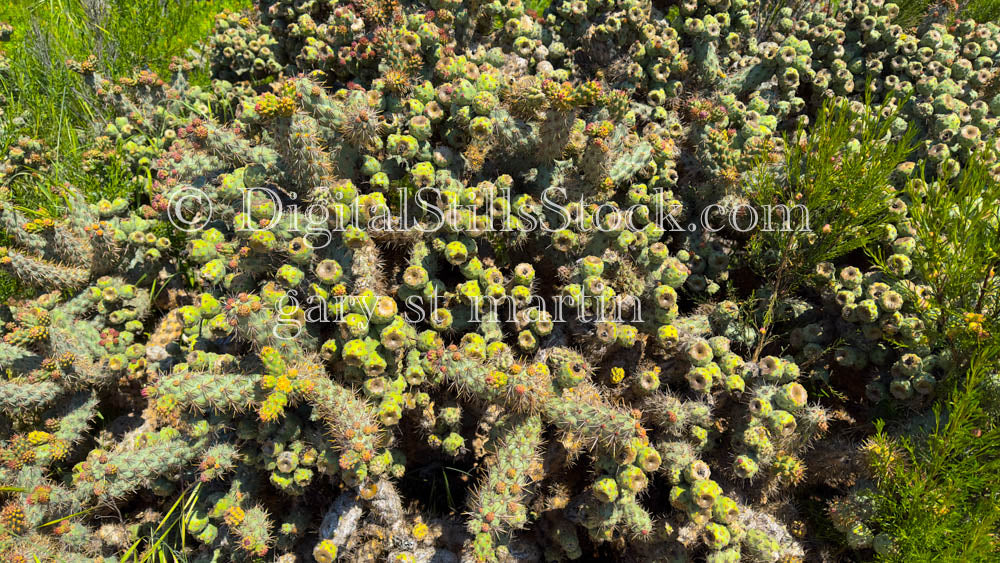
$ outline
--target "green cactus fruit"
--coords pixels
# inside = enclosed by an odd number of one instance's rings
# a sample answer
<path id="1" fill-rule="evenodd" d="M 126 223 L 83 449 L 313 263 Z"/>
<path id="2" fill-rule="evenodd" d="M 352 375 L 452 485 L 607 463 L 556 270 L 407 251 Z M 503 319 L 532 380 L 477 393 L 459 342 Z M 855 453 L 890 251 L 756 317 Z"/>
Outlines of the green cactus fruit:
<path id="1" fill-rule="evenodd" d="M 602 502 L 608 503 L 613 502 L 618 498 L 619 494 L 618 486 L 616 480 L 612 477 L 604 477 L 595 481 L 592 487 L 592 490 L 596 498 Z"/>
<path id="2" fill-rule="evenodd" d="M 733 470 L 736 475 L 741 478 L 751 479 L 756 476 L 759 470 L 759 466 L 751 457 L 744 455 L 738 455 L 733 462 Z"/>
<path id="3" fill-rule="evenodd" d="M 804 387 L 796 382 L 791 382 L 780 387 L 775 393 L 773 397 L 776 405 L 781 409 L 791 412 L 796 412 L 805 406 L 807 402 L 808 396 Z"/>
<path id="4" fill-rule="evenodd" d="M 315 547 L 312 554 L 317 563 L 332 563 L 337 559 L 338 548 L 331 539 L 323 539 Z"/>

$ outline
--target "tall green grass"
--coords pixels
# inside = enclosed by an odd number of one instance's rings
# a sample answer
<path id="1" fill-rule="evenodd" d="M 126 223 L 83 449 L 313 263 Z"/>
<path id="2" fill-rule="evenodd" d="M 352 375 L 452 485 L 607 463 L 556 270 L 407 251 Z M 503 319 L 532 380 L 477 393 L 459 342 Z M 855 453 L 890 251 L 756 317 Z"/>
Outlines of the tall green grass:
<path id="1" fill-rule="evenodd" d="M 884 211 L 891 196 L 883 189 L 898 164 L 906 160 L 913 147 L 911 133 L 889 142 L 881 142 L 888 134 L 895 113 L 881 116 L 887 106 L 871 108 L 866 115 L 855 119 L 846 102 L 839 104 L 826 103 L 819 111 L 815 125 L 808 129 L 801 128 L 785 138 L 786 154 L 780 170 L 763 160 L 746 188 L 745 194 L 757 209 L 775 209 L 772 227 L 770 214 L 760 222 L 768 224 L 753 234 L 747 246 L 746 261 L 768 285 L 769 290 L 760 338 L 752 359 L 757 360 L 770 340 L 775 304 L 795 291 L 814 273 L 818 263 L 833 260 L 874 242 L 888 218 Z M 782 217 L 778 206 L 784 206 L 786 217 Z"/>
<path id="2" fill-rule="evenodd" d="M 885 561 L 995 561 L 1000 559 L 1000 538 L 996 535 L 1000 526 L 1000 428 L 981 404 L 983 388 L 980 384 L 996 366 L 995 359 L 1000 353 L 1000 347 L 994 343 L 976 351 L 972 365 L 935 409 L 931 429 L 890 433 L 882 425 L 866 447 L 876 479 L 875 509 L 878 528 L 894 537 L 895 550 L 879 558 Z"/>
<path id="3" fill-rule="evenodd" d="M 534 11 L 537 15 L 541 16 L 545 11 L 551 4 L 553 0 L 525 0 L 524 5 L 526 9 Z"/>
<path id="4" fill-rule="evenodd" d="M 955 18 L 966 19 L 973 19 L 978 22 L 996 22 L 1000 16 L 1000 0 L 958 0 L 953 4 L 960 9 L 955 13 L 951 13 L 946 10 L 943 14 L 948 21 Z M 928 11 L 936 6 L 946 7 L 951 2 L 943 2 L 939 0 L 899 0 L 895 2 L 901 10 L 895 22 L 905 27 L 915 26 L 921 23 Z"/>
<path id="5" fill-rule="evenodd" d="M 1000 0 L 972 0 L 965 8 L 962 13 L 962 17 L 974 19 L 979 22 L 996 22 L 1000 21 Z"/>
<path id="6" fill-rule="evenodd" d="M 0 44 L 11 64 L 11 70 L 0 78 L 0 152 L 6 151 L 21 136 L 43 139 L 52 151 L 53 161 L 49 171 L 27 181 L 19 180 L 8 186 L 15 201 L 29 209 L 40 207 L 50 212 L 57 210 L 59 200 L 51 188 L 69 181 L 93 199 L 127 195 L 137 189 L 129 175 L 118 173 L 112 168 L 100 174 L 87 173 L 81 164 L 82 156 L 94 134 L 100 130 L 104 109 L 97 104 L 79 76 L 67 68 L 66 59 L 82 60 L 95 54 L 98 67 L 105 75 L 115 78 L 146 68 L 165 74 L 172 58 L 181 55 L 208 36 L 216 14 L 224 10 L 239 10 L 249 6 L 252 0 L 14 0 L 0 3 L 0 20 L 15 27 L 10 43 Z M 6 299 L 21 289 L 10 277 L 0 276 L 0 299 Z M 8 241 L 0 231 L 0 246 Z"/>
<path id="7" fill-rule="evenodd" d="M 88 139 L 100 123 L 103 109 L 96 104 L 78 76 L 66 67 L 66 59 L 82 60 L 91 55 L 96 55 L 98 68 L 107 76 L 120 77 L 142 67 L 165 73 L 172 58 L 180 55 L 206 37 L 212 26 L 215 14 L 226 9 L 237 10 L 250 5 L 249 0 L 15 0 L 0 7 L 0 20 L 12 24 L 15 29 L 12 41 L 4 46 L 12 67 L 6 78 L 0 79 L 0 94 L 5 100 L 4 115 L 0 120 L 0 149 L 5 149 L 21 135 L 44 139 L 53 150 L 56 157 L 50 175 L 38 185 L 24 187 L 14 195 L 28 204 L 48 206 L 53 203 L 45 194 L 47 183 L 69 181 L 90 193 L 119 194 L 130 186 L 115 185 L 119 178 L 112 177 L 96 178 L 83 172 L 79 164 Z"/>
<path id="8" fill-rule="evenodd" d="M 891 561 L 1000 561 L 1000 426 L 997 422 L 1000 408 L 1000 275 L 1000 185 L 990 174 L 983 158 L 972 158 L 958 179 L 907 190 L 911 223 L 923 245 L 912 257 L 914 269 L 931 289 L 923 296 L 928 306 L 922 314 L 928 338 L 938 346 L 950 349 L 954 367 L 949 377 L 938 385 L 942 395 L 927 429 L 898 420 L 890 433 L 883 425 L 867 447 L 876 480 L 876 521 L 880 529 L 894 537 L 896 550 L 882 558 Z M 874 255 L 874 262 L 881 263 L 881 256 Z"/>

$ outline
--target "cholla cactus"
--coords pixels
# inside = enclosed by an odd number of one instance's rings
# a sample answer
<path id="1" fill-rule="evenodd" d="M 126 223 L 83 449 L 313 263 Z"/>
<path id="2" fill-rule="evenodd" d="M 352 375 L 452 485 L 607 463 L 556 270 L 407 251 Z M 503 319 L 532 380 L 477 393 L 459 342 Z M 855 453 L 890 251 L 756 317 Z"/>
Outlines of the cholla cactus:
<path id="1" fill-rule="evenodd" d="M 828 506 L 828 512 L 830 519 L 837 530 L 845 535 L 847 544 L 854 549 L 860 549 L 873 548 L 878 555 L 889 555 L 893 553 L 894 543 L 891 535 L 872 529 L 872 521 L 875 511 L 871 489 L 867 486 L 859 486 L 844 496 L 831 500 Z"/>
<path id="2" fill-rule="evenodd" d="M 68 204 L 62 217 L 28 216 L 5 187 L 50 162 L 46 147 L 28 138 L 16 141 L 0 164 L 0 222 L 11 241 L 0 249 L 0 266 L 26 283 L 53 292 L 6 304 L 0 354 L 0 481 L 16 485 L 0 512 L 0 553 L 8 560 L 108 558 L 126 544 L 118 528 L 91 529 L 89 519 L 38 529 L 46 521 L 93 506 L 174 496 L 199 481 L 201 494 L 183 517 L 195 560 L 315 559 L 417 561 L 619 558 L 790 561 L 805 553 L 769 499 L 793 494 L 812 471 L 808 449 L 832 424 L 819 390 L 846 374 L 869 383 L 863 401 L 888 399 L 926 406 L 952 361 L 924 324 L 930 282 L 912 267 L 923 246 L 907 212 L 911 197 L 945 187 L 977 157 L 996 168 L 998 25 L 962 21 L 951 27 L 930 23 L 915 34 L 892 23 L 899 7 L 881 0 L 845 1 L 833 15 L 817 6 L 781 9 L 767 30 L 755 18 L 765 6 L 754 0 L 687 0 L 667 9 L 641 2 L 555 0 L 542 15 L 529 12 L 521 2 L 259 0 L 245 14 L 221 14 L 206 48 L 213 79 L 210 90 L 186 83 L 195 61 L 177 63 L 169 82 L 147 70 L 114 82 L 98 74 L 93 60 L 71 63 L 110 111 L 84 161 L 96 173 L 121 151 L 127 173 L 148 183 L 148 196 L 89 202 L 71 186 L 60 188 Z M 749 199 L 741 186 L 767 168 L 789 182 L 785 152 L 826 103 L 837 103 L 853 126 L 880 107 L 890 142 L 914 128 L 916 148 L 886 181 L 885 268 L 866 272 L 845 260 L 819 264 L 808 290 L 780 296 L 742 267 Z M 851 548 L 892 545 L 868 527 L 866 509 L 858 495 L 832 504 L 831 517 Z M 466 517 L 438 516 L 441 489 Z M 129 413 L 90 432 L 99 414 Z M 127 515 L 136 535 L 150 523 Z M 854 138 L 842 152 L 861 150 Z"/>

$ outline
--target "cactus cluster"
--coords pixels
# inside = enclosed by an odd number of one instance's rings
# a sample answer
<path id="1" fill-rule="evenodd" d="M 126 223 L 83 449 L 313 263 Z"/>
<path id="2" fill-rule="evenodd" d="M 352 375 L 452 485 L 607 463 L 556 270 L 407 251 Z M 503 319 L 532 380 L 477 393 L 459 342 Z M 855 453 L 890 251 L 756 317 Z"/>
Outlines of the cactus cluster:
<path id="1" fill-rule="evenodd" d="M 0 552 L 5 560 L 107 561 L 154 527 L 143 514 L 112 525 L 83 517 L 40 528 L 43 523 L 96 506 L 174 498 L 196 482 L 201 493 L 183 515 L 191 561 L 556 561 L 600 557 L 632 560 L 799 561 L 812 556 L 795 499 L 809 473 L 837 470 L 809 464 L 810 447 L 840 419 L 815 391 L 842 384 L 859 404 L 889 400 L 916 408 L 927 406 L 953 359 L 925 330 L 928 282 L 911 265 L 921 246 L 906 209 L 914 196 L 946 188 L 975 159 L 997 176 L 999 26 L 966 21 L 905 29 L 892 22 L 900 8 L 882 0 L 844 0 L 837 9 L 780 10 L 772 27 L 761 28 L 766 4 L 755 0 L 687 0 L 667 6 L 635 0 L 556 0 L 539 14 L 520 2 L 259 0 L 245 13 L 220 15 L 199 59 L 177 62 L 169 79 L 144 70 L 126 79 L 106 79 L 92 60 L 69 63 L 113 116 L 99 127 L 83 161 L 94 175 L 114 163 L 148 186 L 141 198 L 92 201 L 69 185 L 58 189 L 67 203 L 62 217 L 31 217 L 0 190 L 0 223 L 12 242 L 0 248 L 0 267 L 43 293 L 4 306 L 0 362 L 0 484 L 13 486 L 0 513 Z M 787 145 L 832 104 L 856 121 L 877 111 L 890 122 L 886 142 L 913 135 L 915 148 L 886 183 L 885 268 L 822 261 L 803 290 L 777 297 L 765 320 L 768 282 L 737 265 L 747 241 L 744 186 L 764 169 L 782 170 Z M 893 539 L 869 527 L 870 507 L 858 492 L 831 505 L 829 515 L 851 549 L 888 549 Z M 25 137 L 0 161 L 0 186 L 51 159 L 45 145 Z M 211 68 L 211 88 L 189 85 L 188 76 L 199 65 Z M 773 319 L 780 330 L 765 336 L 759 326 Z"/>

